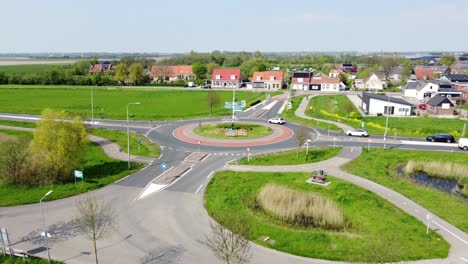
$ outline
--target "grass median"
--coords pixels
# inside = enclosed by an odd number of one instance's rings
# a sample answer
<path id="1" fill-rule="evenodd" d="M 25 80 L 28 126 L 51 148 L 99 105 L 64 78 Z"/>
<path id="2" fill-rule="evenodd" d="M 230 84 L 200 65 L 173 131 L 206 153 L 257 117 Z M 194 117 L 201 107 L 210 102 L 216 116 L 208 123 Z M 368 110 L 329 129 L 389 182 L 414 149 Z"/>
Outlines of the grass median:
<path id="1" fill-rule="evenodd" d="M 361 155 L 356 159 L 343 166 L 345 170 L 356 175 L 363 177 L 392 189 L 409 198 L 448 222 L 466 232 L 468 232 L 468 199 L 462 197 L 444 193 L 433 188 L 427 187 L 413 183 L 406 177 L 397 176 L 397 169 L 405 164 L 410 160 L 419 161 L 432 161 L 456 163 L 465 166 L 468 160 L 468 155 L 464 153 L 448 153 L 423 151 L 388 149 L 364 149 Z"/>
<path id="2" fill-rule="evenodd" d="M 235 124 L 232 130 L 232 136 L 228 136 L 226 135 L 231 127 L 231 124 L 223 123 L 217 123 L 215 124 L 208 124 L 197 127 L 193 129 L 193 132 L 198 135 L 205 137 L 219 139 L 251 139 L 264 137 L 269 135 L 273 133 L 273 131 L 270 127 L 258 124 L 253 124 L 243 123 Z M 241 132 L 245 132 L 245 134 L 241 134 Z"/>
<path id="3" fill-rule="evenodd" d="M 299 152 L 295 149 L 291 150 L 272 153 L 256 155 L 250 157 L 250 162 L 246 157 L 239 159 L 239 165 L 256 165 L 260 166 L 283 165 L 292 165 L 312 163 L 321 161 L 329 159 L 337 155 L 341 150 L 341 148 L 323 147 L 316 148 L 314 147 L 309 147 L 308 155 L 306 155 L 306 150 L 302 148 Z"/>
<path id="4" fill-rule="evenodd" d="M 373 193 L 352 184 L 333 177 L 328 177 L 331 184 L 326 187 L 306 183 L 310 173 L 269 173 L 222 171 L 216 174 L 208 185 L 205 194 L 205 205 L 208 212 L 214 219 L 229 228 L 229 224 L 236 220 L 241 221 L 250 227 L 249 239 L 257 243 L 273 249 L 297 255 L 314 258 L 345 261 L 367 261 L 382 262 L 439 258 L 447 257 L 449 246 L 438 234 L 431 232 L 426 236 L 424 224 Z M 338 231 L 321 228 L 310 228 L 286 223 L 270 213 L 262 209 L 257 200 L 262 189 L 269 184 L 286 187 L 301 193 L 319 196 L 337 205 L 344 215 L 347 225 Z M 265 242 L 266 237 L 270 238 Z"/>

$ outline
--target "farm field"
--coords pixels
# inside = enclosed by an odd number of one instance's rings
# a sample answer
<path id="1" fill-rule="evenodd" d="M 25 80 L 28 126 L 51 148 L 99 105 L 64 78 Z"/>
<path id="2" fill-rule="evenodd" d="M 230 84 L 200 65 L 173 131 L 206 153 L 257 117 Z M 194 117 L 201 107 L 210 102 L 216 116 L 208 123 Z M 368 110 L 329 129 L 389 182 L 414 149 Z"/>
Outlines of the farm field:
<path id="1" fill-rule="evenodd" d="M 132 120 L 169 120 L 200 117 L 209 117 L 210 109 L 205 100 L 207 90 L 155 90 L 121 89 L 114 87 L 94 87 L 95 118 L 118 119 L 126 119 L 126 107 L 128 102 L 141 102 L 141 105 L 131 105 L 130 112 L 133 116 Z M 50 86 L 46 88 L 42 86 L 16 86 L 2 85 L 0 89 L 0 112 L 8 113 L 39 114 L 46 108 L 63 110 L 73 115 L 81 115 L 88 119 L 91 115 L 91 87 L 83 86 Z M 229 115 L 230 110 L 223 109 L 224 103 L 232 101 L 232 90 L 217 91 L 220 97 L 220 104 L 213 108 L 213 116 Z M 262 93 L 242 91 L 236 91 L 236 98 L 240 101 L 245 100 L 248 108 L 251 102 L 265 99 L 266 93 Z"/>
<path id="2" fill-rule="evenodd" d="M 340 122 L 356 128 L 361 128 L 361 121 L 365 122 L 365 129 L 372 135 L 384 135 L 385 129 L 386 117 L 362 117 L 354 106 L 349 106 L 350 114 L 346 110 L 346 105 L 351 104 L 346 95 L 323 95 L 312 97 L 308 105 L 315 110 L 306 110 L 306 114 L 312 117 Z M 463 120 L 438 118 L 418 117 L 410 117 L 406 118 L 400 117 L 389 117 L 388 128 L 388 136 L 397 136 L 424 137 L 438 133 L 449 133 L 458 139 L 462 132 L 463 124 L 468 122 Z"/>
<path id="3" fill-rule="evenodd" d="M 406 164 L 409 160 L 422 161 L 427 161 L 450 162 L 462 165 L 466 165 L 468 161 L 468 155 L 465 153 L 445 153 L 426 151 L 387 149 L 364 149 L 361 156 L 342 167 L 347 171 L 356 175 L 363 177 L 392 189 L 404 195 L 465 232 L 468 232 L 468 199 L 463 197 L 444 193 L 436 189 L 410 182 L 410 180 L 397 174 L 397 169 Z"/>
<path id="4" fill-rule="evenodd" d="M 424 224 L 373 193 L 352 184 L 333 177 L 329 177 L 331 184 L 325 187 L 304 182 L 309 178 L 309 173 L 272 173 L 221 171 L 214 176 L 208 185 L 205 194 L 205 205 L 209 214 L 217 221 L 228 228 L 235 227 L 231 223 L 239 223 L 250 228 L 248 239 L 264 246 L 277 250 L 301 256 L 339 261 L 381 263 L 394 261 L 439 258 L 447 257 L 449 245 L 437 234 L 431 232 L 428 236 L 421 230 L 425 230 Z M 317 227 L 293 225 L 283 221 L 271 212 L 265 210 L 260 204 L 259 195 L 260 191 L 269 184 L 286 187 L 299 192 L 319 196 L 336 204 L 343 213 L 345 221 L 348 223 L 339 230 L 321 228 Z M 268 243 L 261 238 L 269 237 L 272 242 Z"/>
<path id="5" fill-rule="evenodd" d="M 40 73 L 49 71 L 53 69 L 59 69 L 64 67 L 64 65 L 62 64 L 42 64 L 20 65 L 1 65 L 0 63 L 0 72 L 3 72 L 7 74 L 27 74 Z"/>

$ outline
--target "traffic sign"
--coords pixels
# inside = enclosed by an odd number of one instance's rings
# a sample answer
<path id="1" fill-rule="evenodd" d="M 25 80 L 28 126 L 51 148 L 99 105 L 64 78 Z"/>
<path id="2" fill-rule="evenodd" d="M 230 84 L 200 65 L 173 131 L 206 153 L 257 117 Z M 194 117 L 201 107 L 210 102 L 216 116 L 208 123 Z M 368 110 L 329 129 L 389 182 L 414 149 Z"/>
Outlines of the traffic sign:
<path id="1" fill-rule="evenodd" d="M 74 171 L 74 175 L 76 178 L 80 178 L 83 179 L 83 171 L 75 170 Z"/>
<path id="2" fill-rule="evenodd" d="M 250 152 L 250 148 L 248 147 L 246 148 L 247 152 Z"/>
<path id="3" fill-rule="evenodd" d="M 201 141 L 197 141 L 197 144 L 200 145 L 201 143 Z"/>
<path id="4" fill-rule="evenodd" d="M 163 171 L 165 171 L 167 168 L 167 164 L 165 163 L 161 163 L 160 166 Z"/>

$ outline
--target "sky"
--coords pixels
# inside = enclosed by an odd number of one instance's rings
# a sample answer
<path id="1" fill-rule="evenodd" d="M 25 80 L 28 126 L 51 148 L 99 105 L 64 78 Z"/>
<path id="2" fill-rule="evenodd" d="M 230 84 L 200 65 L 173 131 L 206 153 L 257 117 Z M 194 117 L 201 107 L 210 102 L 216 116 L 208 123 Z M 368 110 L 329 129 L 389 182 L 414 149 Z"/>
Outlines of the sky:
<path id="1" fill-rule="evenodd" d="M 0 0 L 0 53 L 41 52 L 162 52 L 166 53 L 195 51 L 199 52 L 222 51 L 260 51 L 264 52 L 285 51 L 352 51 L 369 52 L 382 51 L 393 52 L 416 51 L 468 51 L 468 0 L 282 0 L 164 0 Z"/>

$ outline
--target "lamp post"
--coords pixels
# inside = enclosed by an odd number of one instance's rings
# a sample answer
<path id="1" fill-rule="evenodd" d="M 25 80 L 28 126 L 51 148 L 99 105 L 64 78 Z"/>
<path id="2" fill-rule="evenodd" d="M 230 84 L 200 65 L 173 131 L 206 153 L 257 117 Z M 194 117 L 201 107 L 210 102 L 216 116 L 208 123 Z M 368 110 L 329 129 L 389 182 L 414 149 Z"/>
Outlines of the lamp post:
<path id="1" fill-rule="evenodd" d="M 40 203 L 41 212 L 43 227 L 44 235 L 48 258 L 49 263 L 51 262 L 49 249 L 48 244 L 47 230 L 44 218 L 42 202 L 44 198 L 45 198 L 52 193 L 53 190 L 50 190 L 41 198 Z"/>
<path id="2" fill-rule="evenodd" d="M 132 168 L 131 167 L 130 158 L 130 142 L 129 125 L 129 106 L 132 105 L 138 105 L 142 103 L 138 102 L 132 102 L 127 104 L 127 110 L 126 114 L 127 118 L 127 144 L 128 162 L 128 169 Z"/>
<path id="3" fill-rule="evenodd" d="M 232 127 L 234 128 L 235 112 L 235 84 L 233 87 L 233 93 L 232 108 Z"/>
<path id="4" fill-rule="evenodd" d="M 388 99 L 386 115 L 386 123 L 384 135 L 384 150 L 386 147 L 386 141 L 388 129 L 388 123 L 390 111 L 390 97 L 391 96 L 387 95 Z"/>

